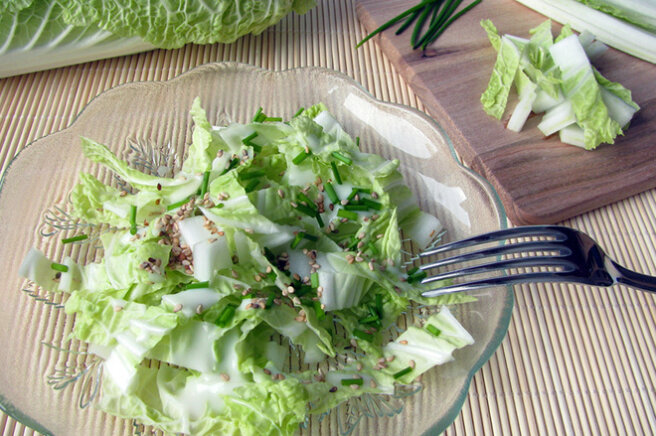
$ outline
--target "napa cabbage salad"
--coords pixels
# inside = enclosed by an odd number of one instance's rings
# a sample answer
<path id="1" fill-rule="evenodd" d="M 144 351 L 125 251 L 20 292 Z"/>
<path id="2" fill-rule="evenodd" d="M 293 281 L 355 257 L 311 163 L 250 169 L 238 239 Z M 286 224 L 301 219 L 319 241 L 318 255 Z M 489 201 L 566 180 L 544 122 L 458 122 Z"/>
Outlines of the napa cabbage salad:
<path id="1" fill-rule="evenodd" d="M 67 257 L 55 262 L 33 247 L 20 267 L 20 274 L 49 291 L 69 293 L 64 310 L 75 317 L 72 337 L 89 344 L 89 350 L 103 358 L 102 392 L 97 405 L 106 412 L 157 427 L 167 432 L 197 435 L 292 435 L 309 414 L 323 414 L 349 398 L 367 393 L 393 394 L 397 384 L 410 384 L 431 367 L 453 360 L 452 352 L 474 341 L 445 305 L 468 301 L 472 298 L 458 293 L 432 299 L 421 297 L 423 272 L 403 267 L 401 230 L 420 250 L 433 242 L 442 228 L 438 219 L 421 211 L 398 170 L 399 162 L 363 152 L 322 103 L 301 110 L 288 123 L 258 111 L 251 123 L 212 127 L 197 98 L 190 112 L 194 123 L 192 142 L 178 175 L 170 178 L 147 174 L 132 167 L 100 143 L 82 137 L 83 153 L 92 161 L 106 166 L 130 186 L 129 192 L 103 183 L 90 174 L 83 173 L 71 193 L 72 215 L 83 222 L 111 228 L 100 236 L 103 249 L 101 261 L 82 265 Z M 396 321 L 411 305 L 441 305 L 439 309 L 399 332 Z M 62 243 L 84 242 L 85 233 L 66 238 Z"/>

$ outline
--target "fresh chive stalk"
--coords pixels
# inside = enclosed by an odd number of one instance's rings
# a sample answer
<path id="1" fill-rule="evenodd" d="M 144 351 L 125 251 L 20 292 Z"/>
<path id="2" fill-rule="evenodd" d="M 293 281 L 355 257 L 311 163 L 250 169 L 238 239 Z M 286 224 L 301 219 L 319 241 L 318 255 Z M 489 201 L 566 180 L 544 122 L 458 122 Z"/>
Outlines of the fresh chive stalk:
<path id="1" fill-rule="evenodd" d="M 65 265 L 53 262 L 50 266 L 51 266 L 51 270 L 52 269 L 59 272 L 68 272 L 69 268 L 67 265 Z"/>
<path id="2" fill-rule="evenodd" d="M 420 48 L 425 51 L 452 23 L 482 1 L 480 0 L 475 0 L 457 13 L 455 12 L 463 0 L 424 0 L 415 5 L 383 24 L 368 35 L 356 45 L 356 49 L 377 34 L 382 32 L 398 23 L 403 22 L 396 32 L 397 35 L 401 34 L 414 24 L 413 31 L 410 40 L 411 46 L 415 49 Z"/>
<path id="3" fill-rule="evenodd" d="M 407 367 L 393 374 L 394 379 L 398 379 L 411 372 L 412 372 L 412 368 L 411 367 Z"/>
<path id="4" fill-rule="evenodd" d="M 356 49 L 362 45 L 367 41 L 377 34 L 396 24 L 405 18 L 422 9 L 426 5 L 435 1 L 436 0 L 425 0 L 412 7 L 393 18 L 383 24 L 378 28 L 368 35 L 356 45 Z"/>
<path id="5" fill-rule="evenodd" d="M 295 208 L 299 211 L 313 218 L 317 216 L 317 210 L 309 206 L 307 206 L 303 204 L 296 204 Z"/>
<path id="6" fill-rule="evenodd" d="M 265 122 L 281 122 L 282 120 L 282 118 L 280 117 L 273 117 L 267 116 L 262 120 Z"/>
<path id="7" fill-rule="evenodd" d="M 265 307 L 266 309 L 270 309 L 273 305 L 275 297 L 275 295 L 274 293 L 270 293 L 266 300 Z"/>
<path id="8" fill-rule="evenodd" d="M 68 238 L 63 238 L 61 242 L 63 243 L 61 244 L 66 244 L 80 241 L 88 239 L 88 235 L 84 234 L 81 234 L 76 236 Z"/>
<path id="9" fill-rule="evenodd" d="M 304 107 L 300 107 L 296 113 L 294 114 L 292 118 L 295 118 L 299 116 L 303 113 L 305 109 Z"/>
<path id="10" fill-rule="evenodd" d="M 134 236 L 137 232 L 137 228 L 136 219 L 137 209 L 136 205 L 131 205 L 130 212 L 129 220 L 130 224 L 130 233 Z"/>
<path id="11" fill-rule="evenodd" d="M 360 323 L 363 324 L 370 324 L 378 322 L 380 319 L 377 315 L 373 314 L 374 315 L 370 315 L 360 320 Z"/>

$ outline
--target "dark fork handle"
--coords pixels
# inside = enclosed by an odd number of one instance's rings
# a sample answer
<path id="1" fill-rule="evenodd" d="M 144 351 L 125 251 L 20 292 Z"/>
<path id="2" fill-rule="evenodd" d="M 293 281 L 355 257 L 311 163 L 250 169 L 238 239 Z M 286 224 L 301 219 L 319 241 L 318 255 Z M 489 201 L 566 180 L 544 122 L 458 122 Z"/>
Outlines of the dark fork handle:
<path id="1" fill-rule="evenodd" d="M 607 259 L 610 265 L 606 265 L 609 270 L 615 269 L 616 275 L 616 279 L 617 283 L 626 285 L 650 292 L 656 292 L 656 277 L 650 276 L 633 271 L 622 266 L 611 259 Z"/>

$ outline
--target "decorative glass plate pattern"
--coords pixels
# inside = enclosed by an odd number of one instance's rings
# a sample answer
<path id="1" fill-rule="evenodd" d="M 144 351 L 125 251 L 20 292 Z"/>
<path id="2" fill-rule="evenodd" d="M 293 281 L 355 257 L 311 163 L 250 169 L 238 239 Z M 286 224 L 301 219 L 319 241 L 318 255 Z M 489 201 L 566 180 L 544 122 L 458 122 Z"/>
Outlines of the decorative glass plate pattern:
<path id="1" fill-rule="evenodd" d="M 93 237 L 83 243 L 60 245 L 61 236 L 73 234 L 76 223 L 67 216 L 67 197 L 80 171 L 90 172 L 106 182 L 114 176 L 83 158 L 78 137 L 85 136 L 106 144 L 116 153 L 131 160 L 132 165 L 165 175 L 167 171 L 174 172 L 191 138 L 191 120 L 188 113 L 192 100 L 199 95 L 213 125 L 249 120 L 260 105 L 267 113 L 289 118 L 299 109 L 323 101 L 351 135 L 361 137 L 362 150 L 401 160 L 401 170 L 423 209 L 439 217 L 446 229 L 444 240 L 456 239 L 505 226 L 505 215 L 493 189 L 481 178 L 460 165 L 448 139 L 436 122 L 412 109 L 376 100 L 351 79 L 334 71 L 312 68 L 273 72 L 231 62 L 204 65 L 167 82 L 130 83 L 110 90 L 93 99 L 69 128 L 33 142 L 14 159 L 2 179 L 0 194 L 0 272 L 5 279 L 0 291 L 4 309 L 0 314 L 0 405 L 7 413 L 42 433 L 58 435 L 85 434 L 114 435 L 149 434 L 151 430 L 133 422 L 109 416 L 89 406 L 102 390 L 98 383 L 101 362 L 81 344 L 67 339 L 74 320 L 62 311 L 63 296 L 45 293 L 17 276 L 18 267 L 29 247 L 35 245 L 55 260 L 67 255 L 80 260 L 92 260 L 97 255 Z M 456 360 L 424 374 L 421 385 L 401 388 L 394 397 L 368 396 L 342 405 L 328 415 L 309 419 L 299 433 L 317 435 L 352 434 L 435 434 L 444 430 L 456 417 L 466 397 L 471 377 L 489 358 L 505 335 L 513 305 L 512 291 L 506 287 L 477 292 L 478 301 L 455 307 L 453 311 L 477 342 L 455 353 Z M 104 229 L 86 229 L 91 236 L 100 234 Z"/>

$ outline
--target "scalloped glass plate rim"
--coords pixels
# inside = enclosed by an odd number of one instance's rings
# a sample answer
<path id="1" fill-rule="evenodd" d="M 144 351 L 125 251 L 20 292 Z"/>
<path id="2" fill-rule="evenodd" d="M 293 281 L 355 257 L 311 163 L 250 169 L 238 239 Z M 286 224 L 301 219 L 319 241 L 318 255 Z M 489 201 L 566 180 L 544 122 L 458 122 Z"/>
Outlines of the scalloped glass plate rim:
<path id="1" fill-rule="evenodd" d="M 237 69 L 252 73 L 270 73 L 274 74 L 297 73 L 311 73 L 316 72 L 333 77 L 349 86 L 356 88 L 373 103 L 391 108 L 398 111 L 410 113 L 426 121 L 434 127 L 446 141 L 451 155 L 459 167 L 475 178 L 486 187 L 494 201 L 498 215 L 499 228 L 507 228 L 507 216 L 497 192 L 487 180 L 463 164 L 449 137 L 439 122 L 417 109 L 401 104 L 383 101 L 375 97 L 362 85 L 350 76 L 340 72 L 321 67 L 297 67 L 279 70 L 272 70 L 237 62 L 212 62 L 197 66 L 179 74 L 171 79 L 154 81 L 136 81 L 120 84 L 103 91 L 91 98 L 77 114 L 67 127 L 47 134 L 32 141 L 22 148 L 11 159 L 0 177 L 0 197 L 2 195 L 6 177 L 13 163 L 22 156 L 23 151 L 45 138 L 72 129 L 89 108 L 104 96 L 128 87 L 141 85 L 156 86 L 178 81 L 214 68 Z M 457 417 L 463 406 L 473 377 L 492 356 L 506 335 L 514 305 L 514 297 L 510 286 L 504 304 L 505 311 L 500 319 L 495 333 L 481 354 L 479 359 L 470 368 L 456 399 L 445 415 L 431 426 L 425 434 L 439 434 L 446 430 Z M 36 431 L 45 434 L 52 434 L 35 419 L 14 407 L 8 399 L 0 393 L 0 409 L 10 417 Z"/>

